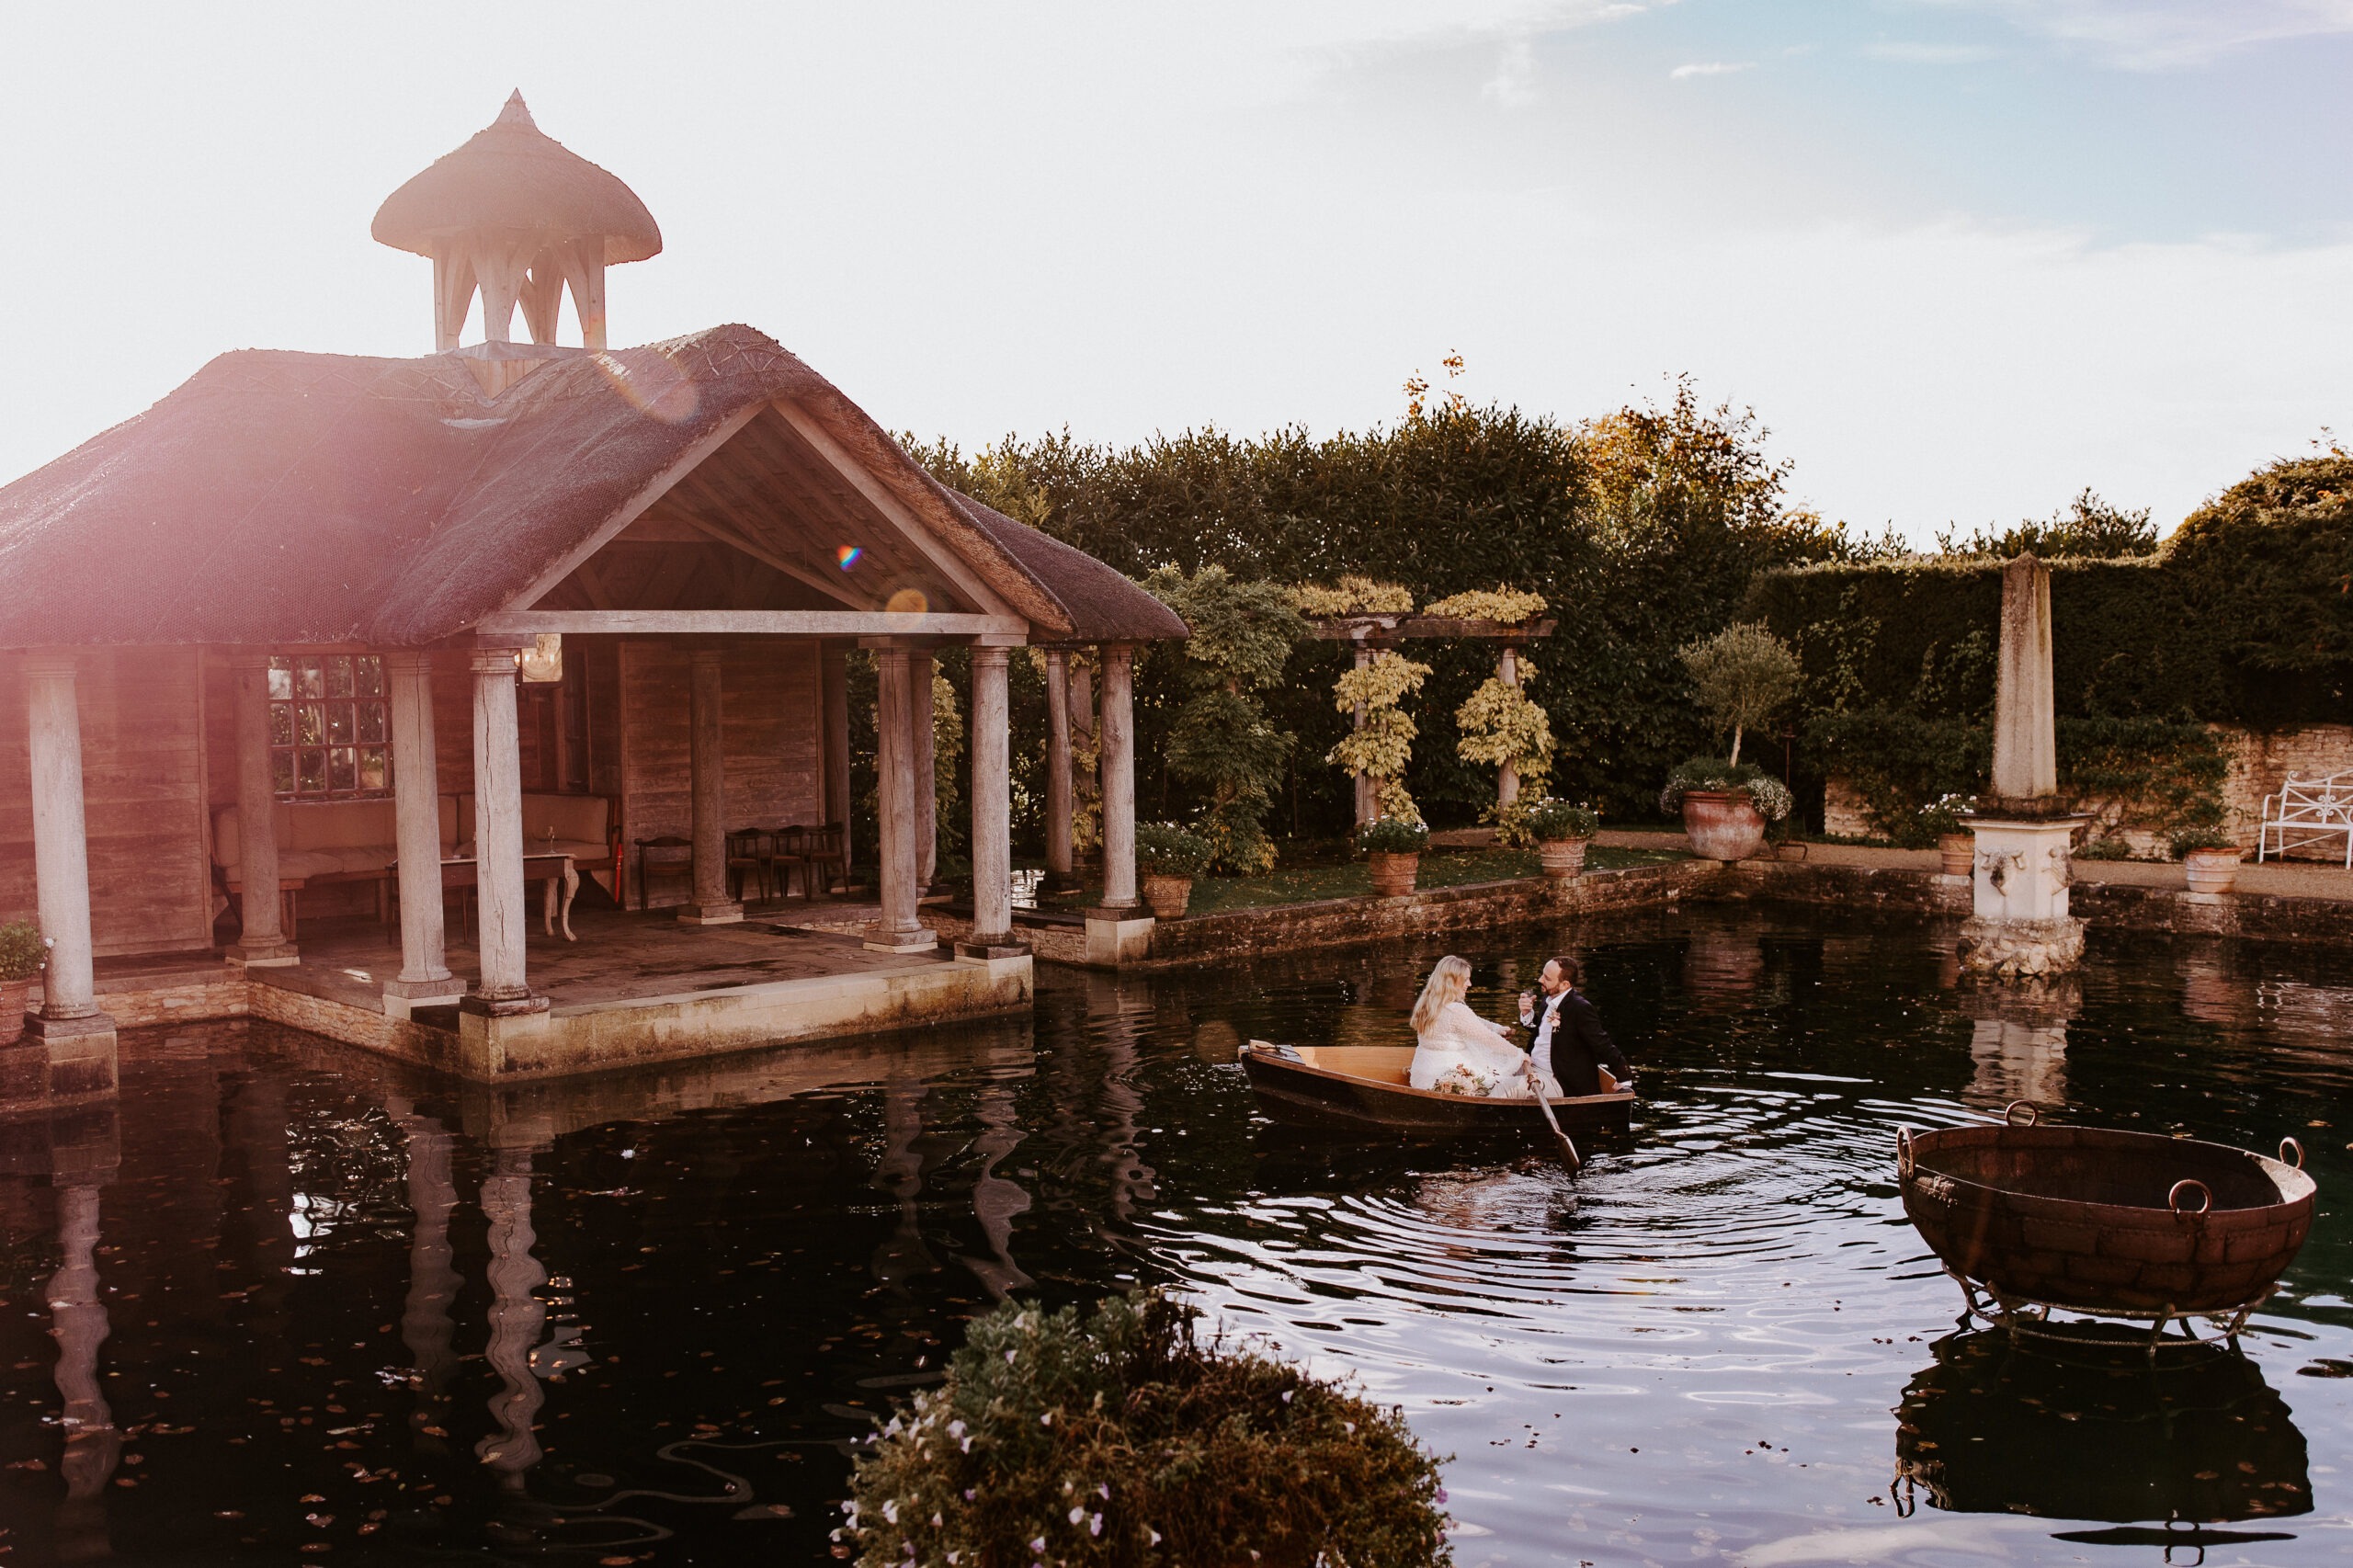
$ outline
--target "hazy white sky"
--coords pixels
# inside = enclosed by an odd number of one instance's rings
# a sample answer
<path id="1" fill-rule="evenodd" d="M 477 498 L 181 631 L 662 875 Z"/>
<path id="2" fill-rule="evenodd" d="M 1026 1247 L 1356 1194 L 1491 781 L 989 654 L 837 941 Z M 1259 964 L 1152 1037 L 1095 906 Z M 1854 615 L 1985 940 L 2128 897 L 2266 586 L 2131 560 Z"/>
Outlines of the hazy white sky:
<path id="1" fill-rule="evenodd" d="M 153 402 L 222 349 L 260 346 L 379 355 L 430 351 L 429 264 L 369 240 L 372 210 L 398 183 L 488 122 L 519 85 L 543 130 L 630 181 L 664 227 L 666 253 L 609 278 L 614 342 L 637 342 L 740 319 L 792 347 L 890 426 L 979 443 L 1057 427 L 1120 442 L 1210 422 L 1245 433 L 1294 421 L 1319 432 L 1396 418 L 1405 375 L 1461 351 L 1469 394 L 1576 419 L 1660 391 L 1676 372 L 1761 415 L 1802 499 L 1832 517 L 1911 534 L 2049 513 L 2084 484 L 2171 522 L 2251 467 L 2353 420 L 2353 0 L 1195 0 L 1162 5 L 435 5 L 16 6 L 0 53 L 0 141 L 8 237 L 0 256 L 15 371 L 0 394 L 0 478 L 25 472 Z"/>

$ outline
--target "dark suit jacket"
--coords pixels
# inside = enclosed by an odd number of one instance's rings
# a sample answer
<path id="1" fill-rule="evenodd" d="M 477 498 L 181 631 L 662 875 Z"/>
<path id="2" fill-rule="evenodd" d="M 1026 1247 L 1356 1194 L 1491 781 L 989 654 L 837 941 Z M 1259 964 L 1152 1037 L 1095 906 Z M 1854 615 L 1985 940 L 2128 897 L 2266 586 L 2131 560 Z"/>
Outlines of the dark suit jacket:
<path id="1" fill-rule="evenodd" d="M 1565 1093 L 1574 1096 L 1600 1093 L 1597 1064 L 1605 1064 L 1621 1082 L 1633 1076 L 1631 1065 L 1602 1025 L 1597 1009 L 1582 993 L 1573 990 L 1546 1000 L 1547 1008 L 1558 1012 L 1551 1046 L 1552 1069 Z M 1543 1014 L 1539 1012 L 1536 1028 L 1541 1028 Z"/>

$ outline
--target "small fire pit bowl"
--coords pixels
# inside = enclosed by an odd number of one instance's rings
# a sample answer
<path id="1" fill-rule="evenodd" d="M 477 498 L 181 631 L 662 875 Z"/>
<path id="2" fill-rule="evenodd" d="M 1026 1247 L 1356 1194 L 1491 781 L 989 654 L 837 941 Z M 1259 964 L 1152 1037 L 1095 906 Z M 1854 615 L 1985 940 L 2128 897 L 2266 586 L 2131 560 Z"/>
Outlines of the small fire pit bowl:
<path id="1" fill-rule="evenodd" d="M 1974 1290 L 1982 1287 L 2000 1310 L 1987 1316 L 2011 1322 L 2022 1310 L 2059 1308 L 2100 1316 L 2155 1320 L 2159 1333 L 2174 1317 L 2229 1315 L 2233 1334 L 2289 1267 L 2310 1230 L 2316 1189 L 2294 1139 L 2284 1140 L 2279 1160 L 2223 1145 L 2140 1132 L 2039 1125 L 2031 1106 L 2013 1104 L 2003 1123 L 1898 1134 L 1898 1176 L 1906 1214 L 1979 1310 Z"/>

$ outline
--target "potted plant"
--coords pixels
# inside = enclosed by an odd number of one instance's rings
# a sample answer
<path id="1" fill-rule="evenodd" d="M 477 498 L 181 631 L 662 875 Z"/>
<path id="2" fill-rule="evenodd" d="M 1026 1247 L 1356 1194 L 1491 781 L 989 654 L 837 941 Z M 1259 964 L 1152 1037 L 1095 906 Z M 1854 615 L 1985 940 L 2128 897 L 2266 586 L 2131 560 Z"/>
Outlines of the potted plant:
<path id="1" fill-rule="evenodd" d="M 1366 855 L 1375 892 L 1382 896 L 1401 896 L 1414 892 L 1417 879 L 1419 856 L 1428 844 L 1428 829 L 1420 819 L 1389 815 L 1358 828 L 1356 844 Z"/>
<path id="2" fill-rule="evenodd" d="M 1941 859 L 1940 871 L 1947 876 L 1972 876 L 1974 865 L 1974 835 L 1964 825 L 1963 815 L 1973 805 L 1970 797 L 1948 793 L 1921 807 L 1915 814 L 1916 826 L 1922 835 L 1933 836 Z"/>
<path id="3" fill-rule="evenodd" d="M 1563 881 L 1581 875 L 1588 846 L 1598 828 L 1598 815 L 1588 807 L 1544 797 L 1518 809 L 1516 814 L 1526 832 L 1537 844 L 1542 870 L 1547 877 Z"/>
<path id="4" fill-rule="evenodd" d="M 1693 758 L 1676 767 L 1659 796 L 1662 812 L 1682 816 L 1694 857 L 1727 861 L 1744 859 L 1756 853 L 1764 842 L 1767 824 L 1788 817 L 1792 801 L 1786 786 L 1756 767 L 1711 758 Z"/>
<path id="5" fill-rule="evenodd" d="M 31 922 L 18 921 L 0 924 L 0 1043 L 12 1043 L 22 1037 L 30 985 L 45 963 L 46 943 Z"/>
<path id="6" fill-rule="evenodd" d="M 2169 843 L 2174 855 L 2183 862 L 2189 892 L 2200 893 L 2226 893 L 2233 891 L 2244 850 L 2226 834 L 2217 827 L 2196 827 L 2173 834 Z"/>
<path id="7" fill-rule="evenodd" d="M 1135 833 L 1142 894 L 1157 918 L 1174 919 L 1186 914 L 1193 881 L 1207 869 L 1216 851 L 1210 839 L 1174 824 L 1140 824 Z"/>

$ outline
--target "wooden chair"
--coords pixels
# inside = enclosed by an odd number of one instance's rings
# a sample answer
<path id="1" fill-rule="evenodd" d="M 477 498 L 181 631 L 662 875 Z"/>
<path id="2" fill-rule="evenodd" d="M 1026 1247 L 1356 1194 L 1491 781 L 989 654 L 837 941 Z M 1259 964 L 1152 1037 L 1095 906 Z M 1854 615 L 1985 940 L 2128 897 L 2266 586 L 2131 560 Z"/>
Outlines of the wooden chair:
<path id="1" fill-rule="evenodd" d="M 650 879 L 655 875 L 676 877 L 685 881 L 690 893 L 693 886 L 693 847 L 691 839 L 673 835 L 636 840 L 637 858 L 637 886 L 640 910 L 650 908 Z"/>
<path id="2" fill-rule="evenodd" d="M 804 886 L 813 899 L 826 896 L 826 891 L 836 875 L 847 881 L 847 827 L 843 823 L 832 823 L 802 829 L 801 854 L 804 866 Z"/>
<path id="3" fill-rule="evenodd" d="M 804 898 L 815 896 L 811 892 L 811 875 L 804 847 L 808 829 L 799 824 L 790 824 L 770 830 L 768 863 L 779 897 L 790 896 L 791 873 L 797 868 L 801 873 Z"/>
<path id="4" fill-rule="evenodd" d="M 773 872 L 775 830 L 756 827 L 731 831 L 725 836 L 725 864 L 731 897 L 745 903 L 747 889 L 756 888 L 762 899 L 768 897 Z"/>

